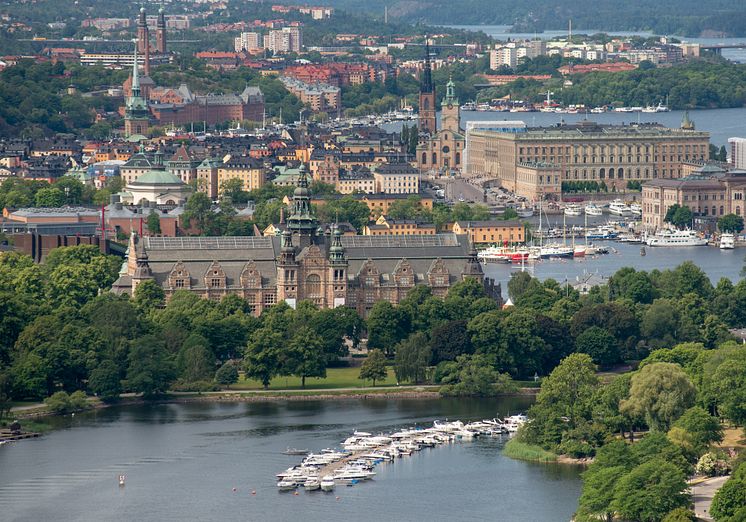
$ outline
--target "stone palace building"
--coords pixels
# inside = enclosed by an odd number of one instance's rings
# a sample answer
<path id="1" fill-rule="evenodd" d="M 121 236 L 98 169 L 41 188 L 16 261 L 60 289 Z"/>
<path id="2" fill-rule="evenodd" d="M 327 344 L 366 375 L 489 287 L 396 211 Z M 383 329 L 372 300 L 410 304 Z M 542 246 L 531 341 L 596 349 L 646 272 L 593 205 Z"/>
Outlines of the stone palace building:
<path id="1" fill-rule="evenodd" d="M 302 167 L 298 185 L 293 194 L 292 213 L 281 236 L 265 237 L 141 237 L 131 235 L 127 259 L 113 288 L 113 292 L 132 294 L 139 283 L 152 279 L 163 288 L 168 299 L 176 290 L 190 290 L 205 298 L 218 300 L 228 294 L 237 294 L 248 301 L 254 314 L 259 315 L 263 309 L 283 301 L 294 307 L 299 300 L 309 300 L 324 308 L 349 306 L 365 317 L 376 301 L 385 300 L 397 305 L 417 284 L 431 287 L 434 295 L 445 296 L 452 285 L 467 278 L 474 278 L 482 283 L 490 296 L 501 302 L 501 286 L 485 276 L 468 235 L 446 234 L 403 236 L 343 236 L 336 226 L 320 226 L 311 209 L 311 196 L 305 171 Z"/>

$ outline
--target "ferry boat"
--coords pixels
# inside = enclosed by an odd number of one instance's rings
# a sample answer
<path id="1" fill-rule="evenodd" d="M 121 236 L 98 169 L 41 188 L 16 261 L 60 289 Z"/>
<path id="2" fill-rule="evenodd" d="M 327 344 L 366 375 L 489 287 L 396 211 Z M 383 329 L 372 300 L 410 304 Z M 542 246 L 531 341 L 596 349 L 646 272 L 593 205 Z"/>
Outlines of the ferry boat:
<path id="1" fill-rule="evenodd" d="M 613 215 L 622 216 L 628 215 L 631 213 L 631 209 L 623 201 L 616 199 L 609 204 L 609 213 Z"/>
<path id="2" fill-rule="evenodd" d="M 584 211 L 586 215 L 591 216 L 601 216 L 602 214 L 602 208 L 592 203 L 589 203 L 589 204 L 585 206 Z"/>
<path id="3" fill-rule="evenodd" d="M 580 205 L 576 204 L 569 204 L 565 207 L 564 211 L 564 215 L 567 216 L 581 216 L 583 211 Z"/>
<path id="4" fill-rule="evenodd" d="M 721 249 L 735 249 L 735 235 L 731 233 L 724 233 L 720 236 L 719 247 Z"/>
<path id="5" fill-rule="evenodd" d="M 492 246 L 480 251 L 477 254 L 478 260 L 484 263 L 510 263 L 515 250 L 503 247 L 496 247 Z"/>
<path id="6" fill-rule="evenodd" d="M 695 231 L 689 229 L 685 230 L 680 230 L 662 229 L 646 239 L 646 244 L 649 246 L 677 247 L 698 246 L 707 246 L 707 240 L 698 236 Z"/>

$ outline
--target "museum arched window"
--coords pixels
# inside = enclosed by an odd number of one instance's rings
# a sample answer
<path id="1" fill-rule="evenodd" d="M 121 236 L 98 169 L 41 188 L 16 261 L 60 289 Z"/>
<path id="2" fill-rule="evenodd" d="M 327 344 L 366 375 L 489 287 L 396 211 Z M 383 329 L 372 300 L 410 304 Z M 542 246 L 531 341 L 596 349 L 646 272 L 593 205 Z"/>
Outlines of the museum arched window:
<path id="1" fill-rule="evenodd" d="M 321 297 L 321 280 L 319 275 L 315 274 L 309 274 L 306 279 L 306 294 L 310 297 Z"/>

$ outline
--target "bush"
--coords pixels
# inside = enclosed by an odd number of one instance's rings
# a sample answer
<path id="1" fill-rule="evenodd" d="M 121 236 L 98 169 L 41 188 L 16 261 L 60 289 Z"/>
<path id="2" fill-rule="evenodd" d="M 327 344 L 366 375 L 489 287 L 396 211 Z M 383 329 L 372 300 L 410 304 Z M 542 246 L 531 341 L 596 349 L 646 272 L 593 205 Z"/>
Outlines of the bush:
<path id="1" fill-rule="evenodd" d="M 727 475 L 726 474 L 731 470 L 727 462 L 714 452 L 708 452 L 700 457 L 695 467 L 696 474 L 710 477 Z"/>
<path id="2" fill-rule="evenodd" d="M 231 384 L 235 384 L 238 380 L 239 375 L 237 370 L 236 365 L 229 361 L 225 363 L 216 371 L 215 376 L 215 382 L 222 385 L 230 387 Z"/>
<path id="3" fill-rule="evenodd" d="M 65 391 L 60 391 L 55 393 L 44 401 L 50 411 L 57 414 L 62 414 L 84 410 L 87 406 L 87 398 L 85 393 L 81 391 L 77 391 L 69 395 Z"/>

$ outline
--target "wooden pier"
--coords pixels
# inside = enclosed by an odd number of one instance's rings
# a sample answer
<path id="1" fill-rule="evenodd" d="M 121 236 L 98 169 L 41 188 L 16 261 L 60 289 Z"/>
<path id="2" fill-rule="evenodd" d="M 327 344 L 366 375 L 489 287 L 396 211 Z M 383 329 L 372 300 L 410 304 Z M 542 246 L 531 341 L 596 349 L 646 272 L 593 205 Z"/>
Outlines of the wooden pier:
<path id="1" fill-rule="evenodd" d="M 41 436 L 41 434 L 36 432 L 12 432 L 6 429 L 7 430 L 0 430 L 0 442 L 8 442 L 22 440 L 32 438 L 37 438 Z"/>

